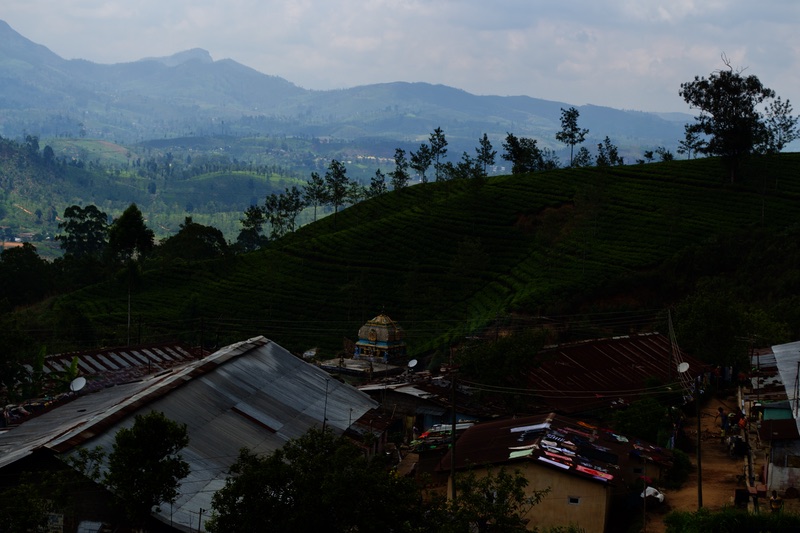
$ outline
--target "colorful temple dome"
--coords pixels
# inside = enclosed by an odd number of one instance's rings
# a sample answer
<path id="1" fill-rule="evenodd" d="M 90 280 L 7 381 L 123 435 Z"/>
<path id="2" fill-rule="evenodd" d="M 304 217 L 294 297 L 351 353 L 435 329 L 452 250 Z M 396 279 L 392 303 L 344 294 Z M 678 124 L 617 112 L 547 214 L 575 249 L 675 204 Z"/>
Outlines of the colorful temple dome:
<path id="1" fill-rule="evenodd" d="M 381 314 L 367 322 L 359 329 L 358 334 L 359 338 L 355 346 L 354 358 L 366 358 L 372 360 L 378 360 L 394 364 L 404 364 L 406 356 L 405 332 L 398 324 L 385 314 Z"/>

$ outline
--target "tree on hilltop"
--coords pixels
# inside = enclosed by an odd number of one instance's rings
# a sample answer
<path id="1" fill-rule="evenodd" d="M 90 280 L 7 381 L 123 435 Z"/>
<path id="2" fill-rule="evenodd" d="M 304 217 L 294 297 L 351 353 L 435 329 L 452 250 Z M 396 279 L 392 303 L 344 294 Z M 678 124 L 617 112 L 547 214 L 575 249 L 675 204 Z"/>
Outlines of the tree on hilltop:
<path id="1" fill-rule="evenodd" d="M 409 172 L 408 174 L 409 163 L 406 158 L 406 151 L 400 148 L 396 148 L 394 157 L 395 169 L 391 172 L 389 174 L 393 190 L 397 190 L 406 187 L 410 179 Z"/>
<path id="2" fill-rule="evenodd" d="M 791 104 L 776 99 L 775 91 L 767 87 L 754 75 L 744 76 L 741 70 L 734 70 L 727 58 L 723 55 L 723 61 L 727 68 L 713 73 L 707 78 L 696 76 L 693 81 L 682 83 L 679 94 L 691 107 L 699 109 L 700 114 L 695 118 L 696 122 L 688 127 L 691 132 L 704 135 L 708 142 L 699 148 L 699 152 L 721 157 L 728 167 L 732 184 L 736 179 L 742 161 L 751 154 L 780 151 L 786 144 L 797 137 L 797 117 L 791 116 Z M 762 111 L 761 105 L 766 105 L 766 111 Z"/>
<path id="3" fill-rule="evenodd" d="M 488 176 L 488 169 L 494 165 L 497 152 L 493 147 L 486 133 L 484 133 L 482 138 L 479 141 L 479 146 L 476 150 L 477 158 L 477 164 L 481 171 L 482 177 Z"/>
<path id="4" fill-rule="evenodd" d="M 325 184 L 326 192 L 325 197 L 327 202 L 334 207 L 334 229 L 336 226 L 336 217 L 339 207 L 344 204 L 350 191 L 350 180 L 347 175 L 347 171 L 345 165 L 339 161 L 334 159 L 329 165 L 328 169 L 325 174 Z"/>
<path id="5" fill-rule="evenodd" d="M 587 129 L 583 129 L 578 126 L 577 120 L 579 116 L 578 110 L 574 106 L 567 109 L 561 109 L 561 131 L 556 133 L 556 139 L 561 142 L 570 146 L 570 166 L 573 166 L 573 150 L 575 146 L 584 142 L 586 136 L 590 131 Z"/>

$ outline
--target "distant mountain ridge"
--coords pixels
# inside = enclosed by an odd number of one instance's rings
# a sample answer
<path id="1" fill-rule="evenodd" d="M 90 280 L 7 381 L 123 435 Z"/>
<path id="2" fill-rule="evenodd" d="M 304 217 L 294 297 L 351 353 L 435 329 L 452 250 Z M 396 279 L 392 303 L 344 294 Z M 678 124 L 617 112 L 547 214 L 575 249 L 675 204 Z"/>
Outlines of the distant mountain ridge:
<path id="1" fill-rule="evenodd" d="M 162 57 L 146 58 L 133 62 L 104 65 L 78 59 L 69 61 L 17 33 L 6 22 L 0 21 L 0 135 L 13 138 L 30 132 L 43 137 L 80 134 L 121 142 L 176 136 L 199 135 L 212 131 L 238 135 L 282 134 L 349 140 L 373 137 L 418 143 L 437 127 L 444 129 L 456 159 L 462 147 L 474 147 L 484 132 L 497 141 L 508 133 L 537 138 L 542 146 L 563 149 L 553 138 L 560 127 L 560 109 L 571 105 L 523 96 L 477 96 L 456 88 L 425 83 L 393 82 L 328 91 L 306 90 L 282 78 L 264 74 L 231 59 L 213 60 L 209 51 L 197 48 Z M 589 129 L 588 147 L 608 136 L 626 152 L 659 146 L 674 147 L 683 134 L 683 124 L 692 117 L 620 110 L 600 106 L 580 105 L 580 125 Z"/>

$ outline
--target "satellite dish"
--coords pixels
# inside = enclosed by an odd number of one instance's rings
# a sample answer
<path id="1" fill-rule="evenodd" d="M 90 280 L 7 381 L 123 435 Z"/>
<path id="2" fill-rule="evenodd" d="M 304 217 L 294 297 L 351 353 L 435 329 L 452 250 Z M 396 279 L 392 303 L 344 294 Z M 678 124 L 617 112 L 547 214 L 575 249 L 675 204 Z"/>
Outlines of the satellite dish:
<path id="1" fill-rule="evenodd" d="M 413 369 L 418 363 L 417 359 L 413 359 L 408 362 L 408 368 Z"/>
<path id="2" fill-rule="evenodd" d="M 83 388 L 86 384 L 86 379 L 83 377 L 76 377 L 70 384 L 70 390 L 73 392 L 77 392 Z"/>
<path id="3" fill-rule="evenodd" d="M 689 370 L 690 366 L 688 362 L 682 362 L 678 365 L 677 369 L 679 373 L 684 373 Z"/>

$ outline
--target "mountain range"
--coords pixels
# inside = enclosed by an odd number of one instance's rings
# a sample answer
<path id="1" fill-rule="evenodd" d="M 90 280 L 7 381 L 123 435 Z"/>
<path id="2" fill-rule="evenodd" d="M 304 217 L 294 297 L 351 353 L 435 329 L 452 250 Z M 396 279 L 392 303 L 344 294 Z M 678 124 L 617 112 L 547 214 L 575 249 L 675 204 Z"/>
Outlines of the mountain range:
<path id="1" fill-rule="evenodd" d="M 155 138 L 212 135 L 284 135 L 345 141 L 374 138 L 396 140 L 400 143 L 423 142 L 436 127 L 442 127 L 455 154 L 475 146 L 484 132 L 493 140 L 504 139 L 507 133 L 538 139 L 540 146 L 562 151 L 565 147 L 555 141 L 562 108 L 575 107 L 580 111 L 579 126 L 590 129 L 586 143 L 590 148 L 607 136 L 629 157 L 641 156 L 641 151 L 662 146 L 672 150 L 683 136 L 683 125 L 692 119 L 690 115 L 649 113 L 589 105 L 578 106 L 524 96 L 478 96 L 456 88 L 425 83 L 394 82 L 359 86 L 340 90 L 318 91 L 304 89 L 282 78 L 264 74 L 230 59 L 214 60 L 206 50 L 192 49 L 166 57 L 146 58 L 129 63 L 99 64 L 80 59 L 67 60 L 16 32 L 6 22 L 0 21 L 0 135 L 11 138 L 32 134 L 42 137 L 83 136 L 125 143 Z"/>

